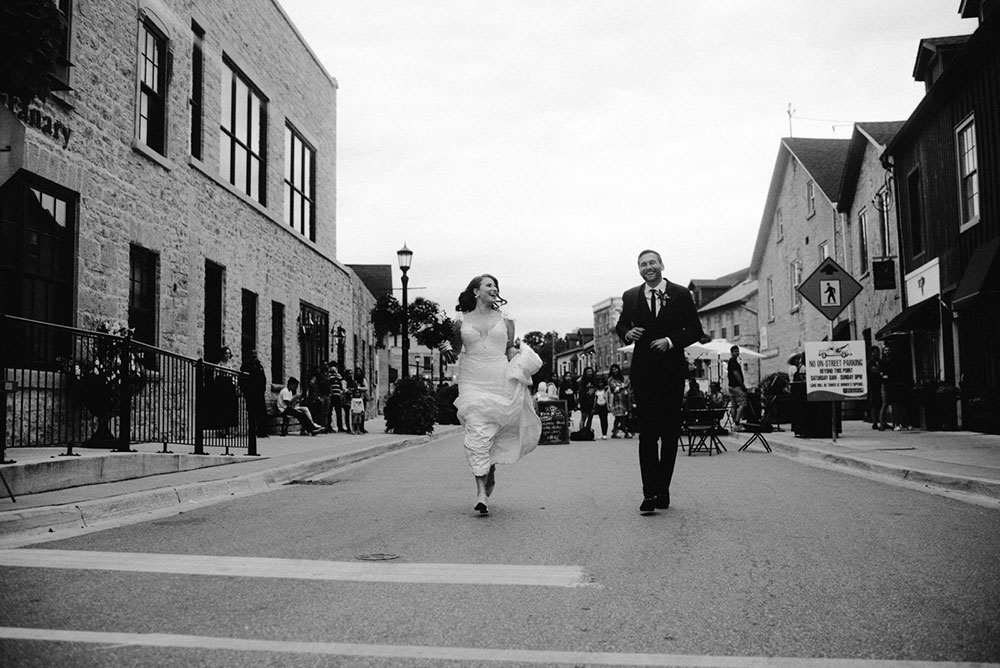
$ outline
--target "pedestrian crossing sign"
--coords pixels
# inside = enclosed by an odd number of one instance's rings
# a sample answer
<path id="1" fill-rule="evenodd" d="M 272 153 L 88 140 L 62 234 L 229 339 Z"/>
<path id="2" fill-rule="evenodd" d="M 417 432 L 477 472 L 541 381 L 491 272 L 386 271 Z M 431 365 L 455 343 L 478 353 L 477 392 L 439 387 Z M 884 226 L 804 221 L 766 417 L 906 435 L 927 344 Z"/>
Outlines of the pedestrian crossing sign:
<path id="1" fill-rule="evenodd" d="M 823 260 L 814 272 L 807 277 L 796 289 L 799 293 L 830 320 L 834 320 L 856 297 L 862 289 L 862 285 L 835 261 L 828 257 Z"/>

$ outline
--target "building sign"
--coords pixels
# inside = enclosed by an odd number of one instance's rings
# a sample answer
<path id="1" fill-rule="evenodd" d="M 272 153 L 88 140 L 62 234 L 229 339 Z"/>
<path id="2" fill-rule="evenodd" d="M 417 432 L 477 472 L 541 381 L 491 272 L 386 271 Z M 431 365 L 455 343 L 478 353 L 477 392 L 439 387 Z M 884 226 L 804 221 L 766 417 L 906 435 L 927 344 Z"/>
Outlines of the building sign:
<path id="1" fill-rule="evenodd" d="M 911 272 L 905 276 L 906 305 L 912 306 L 940 294 L 940 274 L 938 257 Z"/>
<path id="2" fill-rule="evenodd" d="M 859 399 L 867 396 L 867 355 L 864 341 L 826 341 L 822 342 L 804 342 L 807 401 L 837 401 L 845 399 Z"/>
<path id="3" fill-rule="evenodd" d="M 43 113 L 41 109 L 22 102 L 19 98 L 3 93 L 0 97 L 0 102 L 12 112 L 18 120 L 27 125 L 35 128 L 45 134 L 49 135 L 61 143 L 64 150 L 68 145 L 72 131 L 70 127 L 58 120 L 54 120 L 51 116 Z"/>
<path id="4" fill-rule="evenodd" d="M 862 290 L 861 284 L 855 279 L 835 261 L 828 257 L 823 260 L 814 272 L 801 283 L 797 289 L 800 294 L 830 320 L 834 320 Z"/>

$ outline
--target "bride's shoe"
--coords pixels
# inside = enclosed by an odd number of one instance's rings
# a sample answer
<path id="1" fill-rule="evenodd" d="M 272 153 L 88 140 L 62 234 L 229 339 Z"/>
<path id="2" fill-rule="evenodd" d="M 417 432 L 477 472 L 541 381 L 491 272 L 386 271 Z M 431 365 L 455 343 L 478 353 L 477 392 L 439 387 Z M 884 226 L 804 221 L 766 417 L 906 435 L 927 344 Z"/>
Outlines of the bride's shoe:
<path id="1" fill-rule="evenodd" d="M 487 475 L 485 485 L 485 494 L 489 498 L 495 486 L 495 465 L 491 465 L 491 466 Z"/>
<path id="2" fill-rule="evenodd" d="M 487 515 L 489 511 L 487 505 L 479 501 L 474 508 L 474 510 L 479 512 L 480 515 Z"/>

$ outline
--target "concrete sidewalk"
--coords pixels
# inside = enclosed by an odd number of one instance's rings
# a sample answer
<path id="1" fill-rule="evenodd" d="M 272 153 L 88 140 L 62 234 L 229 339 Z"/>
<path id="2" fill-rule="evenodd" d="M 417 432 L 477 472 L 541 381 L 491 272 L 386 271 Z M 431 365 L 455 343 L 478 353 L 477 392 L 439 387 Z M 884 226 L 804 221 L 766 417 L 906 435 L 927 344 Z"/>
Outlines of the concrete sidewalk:
<path id="1" fill-rule="evenodd" d="M 831 438 L 797 438 L 786 424 L 783 431 L 764 434 L 775 453 L 807 464 L 842 468 L 851 473 L 888 478 L 894 481 L 962 495 L 1000 507 L 1000 436 L 966 431 L 880 431 L 872 429 L 870 423 L 858 421 L 843 421 L 843 431 L 835 441 Z M 730 453 L 736 452 L 750 437 L 749 433 L 733 432 L 722 439 Z M 755 442 L 747 451 L 759 452 L 764 450 L 759 442 Z"/>
<path id="2" fill-rule="evenodd" d="M 83 527 L 105 520 L 214 501 L 258 492 L 293 481 L 317 476 L 352 463 L 398 450 L 423 444 L 459 429 L 450 425 L 437 425 L 430 436 L 385 434 L 384 418 L 380 417 L 366 422 L 369 434 L 355 435 L 337 433 L 312 436 L 273 436 L 258 441 L 259 457 L 250 457 L 237 450 L 230 456 L 221 455 L 223 448 L 208 448 L 209 455 L 192 455 L 190 446 L 173 446 L 174 454 L 161 454 L 162 444 L 137 445 L 135 453 L 117 453 L 106 450 L 77 450 L 81 457 L 62 457 L 62 449 L 16 449 L 7 451 L 7 457 L 17 462 L 0 467 L 16 498 L 15 502 L 0 487 L 0 536 Z M 76 475 L 76 486 L 22 494 L 16 484 L 25 480 L 24 471 L 38 467 L 53 477 L 55 486 L 62 487 L 68 475 Z"/>

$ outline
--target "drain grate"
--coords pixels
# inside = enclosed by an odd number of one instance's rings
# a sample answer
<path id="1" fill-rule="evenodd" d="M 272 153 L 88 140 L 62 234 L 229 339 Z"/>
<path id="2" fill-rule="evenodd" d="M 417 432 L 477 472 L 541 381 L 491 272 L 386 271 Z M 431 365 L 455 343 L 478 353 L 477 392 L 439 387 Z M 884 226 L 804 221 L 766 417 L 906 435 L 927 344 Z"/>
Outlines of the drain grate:
<path id="1" fill-rule="evenodd" d="M 373 553 L 375 554 L 360 555 L 356 557 L 357 560 L 370 561 L 385 561 L 398 559 L 399 555 L 380 553 Z"/>
<path id="2" fill-rule="evenodd" d="M 340 480 L 323 479 L 319 480 L 294 480 L 285 484 L 290 485 L 298 485 L 321 486 L 327 486 L 336 484 L 340 482 Z"/>

